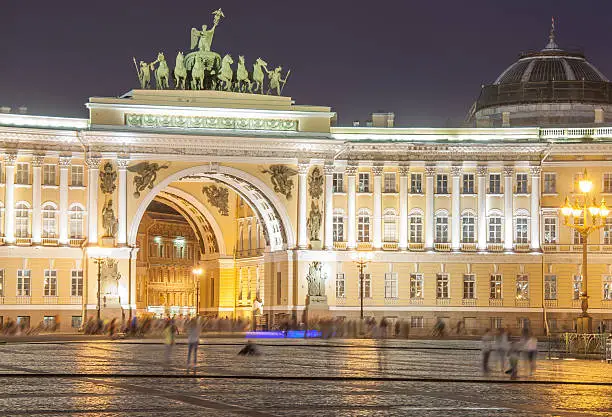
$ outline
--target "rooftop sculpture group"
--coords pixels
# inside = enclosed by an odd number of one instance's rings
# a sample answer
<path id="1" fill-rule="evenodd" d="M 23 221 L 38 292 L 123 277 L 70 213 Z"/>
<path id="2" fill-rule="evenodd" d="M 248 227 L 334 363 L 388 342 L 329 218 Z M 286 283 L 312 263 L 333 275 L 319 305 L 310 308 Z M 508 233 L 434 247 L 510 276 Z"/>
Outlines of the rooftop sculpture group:
<path id="1" fill-rule="evenodd" d="M 170 89 L 170 79 L 174 82 L 174 89 L 201 90 L 214 90 L 268 94 L 272 93 L 281 94 L 289 76 L 290 70 L 283 77 L 281 65 L 272 70 L 268 70 L 268 64 L 260 57 L 255 60 L 251 72 L 247 68 L 244 56 L 240 55 L 235 70 L 231 66 L 236 63 L 229 53 L 222 57 L 217 53 L 211 50 L 214 33 L 220 21 L 225 16 L 220 8 L 212 13 L 213 17 L 213 27 L 209 30 L 205 24 L 200 31 L 196 28 L 191 28 L 191 46 L 192 52 L 185 54 L 181 51 L 177 53 L 174 70 L 171 72 L 163 52 L 159 52 L 156 60 L 150 63 L 143 61 L 137 62 L 133 59 L 142 90 L 152 88 L 151 81 L 151 72 L 154 71 L 155 89 Z"/>

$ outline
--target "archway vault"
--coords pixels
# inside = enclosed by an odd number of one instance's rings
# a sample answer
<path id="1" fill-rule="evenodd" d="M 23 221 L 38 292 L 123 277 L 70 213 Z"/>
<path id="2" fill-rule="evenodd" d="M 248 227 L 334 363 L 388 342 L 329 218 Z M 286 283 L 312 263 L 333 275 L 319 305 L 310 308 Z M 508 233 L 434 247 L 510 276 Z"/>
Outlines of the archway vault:
<path id="1" fill-rule="evenodd" d="M 288 213 L 285 206 L 279 198 L 263 181 L 252 175 L 236 168 L 213 164 L 192 167 L 182 170 L 170 175 L 159 182 L 144 198 L 140 203 L 133 218 L 129 231 L 128 241 L 131 246 L 135 243 L 138 227 L 149 203 L 157 196 L 164 192 L 174 195 L 181 191 L 185 200 L 190 201 L 186 196 L 190 197 L 194 206 L 193 202 L 197 201 L 194 197 L 169 185 L 185 177 L 194 178 L 210 179 L 224 184 L 232 189 L 244 199 L 258 217 L 260 222 L 264 227 L 264 233 L 266 245 L 271 252 L 295 247 L 295 238 Z M 214 231 L 220 245 L 223 240 L 220 229 Z M 214 222 L 209 222 L 212 228 Z M 221 252 L 221 245 L 218 250 Z"/>

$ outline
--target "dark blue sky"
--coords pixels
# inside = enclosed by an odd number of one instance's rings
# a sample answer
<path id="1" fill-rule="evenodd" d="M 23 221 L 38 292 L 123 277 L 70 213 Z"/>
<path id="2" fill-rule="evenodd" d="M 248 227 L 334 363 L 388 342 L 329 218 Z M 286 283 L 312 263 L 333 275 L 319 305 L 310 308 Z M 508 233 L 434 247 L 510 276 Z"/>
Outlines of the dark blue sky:
<path id="1" fill-rule="evenodd" d="M 490 83 L 524 51 L 542 49 L 546 43 L 552 14 L 557 18 L 557 42 L 564 49 L 582 49 L 593 64 L 612 78 L 612 53 L 611 44 L 612 2 L 604 0 L 518 0 L 508 1 L 486 0 L 372 1 L 268 0 L 255 2 L 175 0 L 171 1 L 2 0 L 0 7 L 0 105 L 28 105 L 31 113 L 70 116 L 86 116 L 84 105 L 89 96 L 117 96 L 138 85 L 131 57 L 152 61 L 160 50 L 165 52 L 172 66 L 178 50 L 188 51 L 190 28 L 211 23 L 211 10 L 222 7 L 226 16 L 215 33 L 213 49 L 220 53 L 244 54 L 249 65 L 260 55 L 272 66 L 280 65 L 292 71 L 285 93 L 301 104 L 329 105 L 338 112 L 340 125 L 349 125 L 353 119 L 366 119 L 372 110 L 394 111 L 401 126 L 439 126 L 460 124 L 478 94 L 481 84 Z"/>

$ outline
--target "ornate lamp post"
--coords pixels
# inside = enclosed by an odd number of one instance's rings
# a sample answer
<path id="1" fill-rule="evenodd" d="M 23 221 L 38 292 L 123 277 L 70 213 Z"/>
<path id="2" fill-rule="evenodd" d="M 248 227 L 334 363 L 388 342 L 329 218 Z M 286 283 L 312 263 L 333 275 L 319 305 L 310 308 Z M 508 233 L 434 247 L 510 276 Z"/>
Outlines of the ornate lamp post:
<path id="1" fill-rule="evenodd" d="M 588 313 L 587 274 L 587 246 L 588 236 L 593 232 L 605 226 L 606 219 L 609 214 L 609 210 L 604 200 L 598 205 L 595 198 L 590 195 L 593 185 L 592 181 L 588 179 L 586 170 L 585 169 L 583 179 L 579 181 L 579 188 L 582 196 L 576 198 L 572 204 L 567 196 L 561 211 L 564 217 L 564 224 L 572 229 L 576 230 L 581 236 L 582 240 L 582 290 L 580 294 L 582 314 L 577 320 L 577 333 L 592 333 L 592 320 Z M 591 205 L 588 201 L 592 201 Z"/>
<path id="2" fill-rule="evenodd" d="M 200 315 L 199 314 L 199 302 L 200 282 L 200 277 L 203 273 L 203 269 L 201 268 L 195 268 L 191 271 L 195 276 L 196 297 L 196 316 Z"/>
<path id="3" fill-rule="evenodd" d="M 369 252 L 363 252 L 365 253 L 354 254 L 354 261 L 357 265 L 359 271 L 360 287 L 360 318 L 362 321 L 364 317 L 363 313 L 364 299 L 364 270 L 367 265 L 372 259 L 372 254 Z"/>
<path id="4" fill-rule="evenodd" d="M 97 318 L 98 322 L 100 321 L 101 317 L 101 265 L 104 259 L 105 258 L 99 257 L 95 257 L 97 258 L 92 258 L 95 264 L 96 262 L 97 266 Z"/>

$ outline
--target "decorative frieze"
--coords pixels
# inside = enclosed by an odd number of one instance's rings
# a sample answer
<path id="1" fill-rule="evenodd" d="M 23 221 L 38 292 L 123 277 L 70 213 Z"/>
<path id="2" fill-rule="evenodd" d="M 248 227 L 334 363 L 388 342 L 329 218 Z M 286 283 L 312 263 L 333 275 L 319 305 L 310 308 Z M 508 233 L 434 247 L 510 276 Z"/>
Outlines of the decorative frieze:
<path id="1" fill-rule="evenodd" d="M 157 172 L 162 169 L 167 169 L 170 165 L 161 165 L 157 163 L 142 162 L 127 168 L 131 172 L 136 173 L 133 180 L 135 189 L 134 194 L 134 198 L 140 198 L 141 192 L 148 188 L 152 190 L 157 176 Z"/>
<path id="2" fill-rule="evenodd" d="M 229 192 L 226 188 L 217 186 L 213 184 L 214 185 L 204 186 L 202 191 L 206 196 L 208 200 L 209 204 L 217 208 L 222 216 L 229 216 Z"/>
<path id="3" fill-rule="evenodd" d="M 298 131 L 298 120 L 278 119 L 240 118 L 200 116 L 163 115 L 147 114 L 137 114 L 127 113 L 125 116 L 125 123 L 127 126 L 148 128 L 175 128 L 198 129 L 223 129 L 246 130 L 281 131 Z"/>
<path id="4" fill-rule="evenodd" d="M 293 180 L 290 178 L 298 173 L 298 171 L 285 165 L 279 164 L 274 164 L 265 169 L 261 170 L 261 172 L 270 174 L 270 180 L 274 188 L 274 191 L 283 195 L 289 200 L 292 198 L 292 192 L 294 184 Z M 298 165 L 303 167 L 303 164 Z M 307 174 L 307 167 L 306 172 Z"/>
<path id="5" fill-rule="evenodd" d="M 88 156 L 85 160 L 86 165 L 91 169 L 99 169 L 99 167 L 101 163 L 101 159 L 100 157 L 96 157 Z"/>

